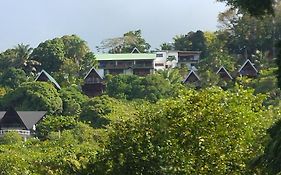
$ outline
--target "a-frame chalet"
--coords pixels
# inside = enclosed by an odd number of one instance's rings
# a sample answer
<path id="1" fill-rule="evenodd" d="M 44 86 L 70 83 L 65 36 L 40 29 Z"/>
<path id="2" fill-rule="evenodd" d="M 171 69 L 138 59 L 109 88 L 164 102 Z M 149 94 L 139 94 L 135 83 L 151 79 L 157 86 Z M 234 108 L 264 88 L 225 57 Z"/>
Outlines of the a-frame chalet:
<path id="1" fill-rule="evenodd" d="M 238 71 L 239 75 L 242 76 L 253 77 L 257 77 L 258 73 L 258 71 L 252 62 L 251 62 L 248 58 Z"/>
<path id="2" fill-rule="evenodd" d="M 200 79 L 199 77 L 194 70 L 191 70 L 184 80 L 183 83 L 188 84 L 193 84 L 197 87 L 200 86 Z"/>
<path id="3" fill-rule="evenodd" d="M 82 85 L 82 90 L 84 94 L 90 97 L 92 97 L 97 96 L 102 94 L 105 88 L 105 84 L 104 84 L 102 75 L 94 68 L 91 68 L 91 69 L 84 78 L 84 85 Z"/>
<path id="4" fill-rule="evenodd" d="M 216 73 L 221 79 L 225 81 L 229 81 L 233 80 L 233 78 L 230 73 L 226 70 L 224 66 L 221 66 Z"/>
<path id="5" fill-rule="evenodd" d="M 54 78 L 44 70 L 42 70 L 38 75 L 35 80 L 36 81 L 51 82 L 57 90 L 60 90 L 61 88 L 60 86 Z"/>
<path id="6" fill-rule="evenodd" d="M 36 129 L 35 125 L 45 116 L 46 112 L 47 111 L 16 111 L 12 108 L 10 108 L 6 111 L 0 111 L 0 136 L 1 136 L 8 132 L 18 132 L 22 137 L 26 138 L 30 136 Z"/>

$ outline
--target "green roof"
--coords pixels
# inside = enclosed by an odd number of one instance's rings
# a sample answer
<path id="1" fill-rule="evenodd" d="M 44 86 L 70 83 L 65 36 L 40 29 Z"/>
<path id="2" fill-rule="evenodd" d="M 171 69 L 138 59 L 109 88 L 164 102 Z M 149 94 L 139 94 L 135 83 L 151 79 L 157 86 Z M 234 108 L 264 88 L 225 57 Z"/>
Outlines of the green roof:
<path id="1" fill-rule="evenodd" d="M 95 55 L 98 61 L 99 60 L 152 60 L 156 58 L 156 54 L 151 54 L 135 53 L 129 53 L 125 54 L 99 54 Z"/>

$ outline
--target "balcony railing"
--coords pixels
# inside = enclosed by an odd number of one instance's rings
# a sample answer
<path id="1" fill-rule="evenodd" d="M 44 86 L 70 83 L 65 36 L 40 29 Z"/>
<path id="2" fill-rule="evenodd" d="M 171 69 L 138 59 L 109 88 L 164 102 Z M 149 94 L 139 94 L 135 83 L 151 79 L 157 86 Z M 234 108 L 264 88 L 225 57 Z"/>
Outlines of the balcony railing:
<path id="1" fill-rule="evenodd" d="M 135 64 L 133 68 L 153 68 L 153 64 Z"/>
<path id="2" fill-rule="evenodd" d="M 5 135 L 7 133 L 12 132 L 16 132 L 20 134 L 21 135 L 28 135 L 29 136 L 30 135 L 30 131 L 28 130 L 19 130 L 13 129 L 9 130 L 7 129 L 5 130 L 0 130 L 0 135 Z"/>
<path id="3" fill-rule="evenodd" d="M 133 65 L 107 65 L 99 68 L 110 69 L 121 69 L 136 68 L 153 68 L 153 64 L 137 64 Z"/>
<path id="4" fill-rule="evenodd" d="M 89 78 L 85 80 L 85 83 L 88 84 L 94 84 L 101 83 L 101 80 L 98 78 Z"/>
<path id="5" fill-rule="evenodd" d="M 200 60 L 198 59 L 179 59 L 178 62 L 198 62 Z"/>

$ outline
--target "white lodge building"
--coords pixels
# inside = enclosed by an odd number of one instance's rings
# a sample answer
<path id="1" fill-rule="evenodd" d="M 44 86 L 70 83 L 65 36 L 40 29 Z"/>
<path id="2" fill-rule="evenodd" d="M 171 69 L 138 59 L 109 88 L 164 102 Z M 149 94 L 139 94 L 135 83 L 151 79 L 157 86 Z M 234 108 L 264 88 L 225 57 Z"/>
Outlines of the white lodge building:
<path id="1" fill-rule="evenodd" d="M 170 51 L 166 50 L 168 51 L 160 51 L 156 53 L 156 61 L 157 65 L 156 68 L 157 70 L 161 69 L 179 67 L 187 67 L 190 71 L 193 66 L 196 67 L 199 62 L 201 52 L 199 51 Z"/>
<path id="2" fill-rule="evenodd" d="M 98 63 L 98 71 L 104 76 L 107 74 L 117 75 L 118 74 L 132 74 L 141 76 L 145 76 L 152 73 L 156 70 L 163 70 L 168 68 L 181 67 L 186 67 L 190 69 L 195 66 L 199 63 L 200 53 L 202 52 L 196 51 L 161 51 L 154 53 L 137 53 L 115 54 L 97 54 L 96 56 Z"/>
<path id="3" fill-rule="evenodd" d="M 97 54 L 96 57 L 99 64 L 98 68 L 98 72 L 100 72 L 104 75 L 109 74 L 115 75 L 120 74 L 133 74 L 141 76 L 146 76 L 144 75 L 150 74 L 154 72 L 154 66 L 155 54 L 131 53 L 128 53 L 124 54 Z"/>

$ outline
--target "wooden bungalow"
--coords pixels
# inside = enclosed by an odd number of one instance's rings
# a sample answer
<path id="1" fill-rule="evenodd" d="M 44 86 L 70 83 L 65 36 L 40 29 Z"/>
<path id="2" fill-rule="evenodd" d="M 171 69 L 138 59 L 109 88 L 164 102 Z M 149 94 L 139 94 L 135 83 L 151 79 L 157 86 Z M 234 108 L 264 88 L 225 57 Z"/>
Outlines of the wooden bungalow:
<path id="1" fill-rule="evenodd" d="M 45 116 L 46 112 L 47 111 L 16 111 L 12 108 L 11 108 L 6 111 L 0 111 L 0 136 L 3 136 L 5 133 L 10 132 L 18 132 L 22 137 L 26 138 L 30 136 L 35 132 L 36 128 L 36 124 Z"/>
<path id="2" fill-rule="evenodd" d="M 233 78 L 229 72 L 223 67 L 225 66 L 221 66 L 217 72 L 216 73 L 221 79 L 225 81 L 229 81 L 233 80 Z"/>
<path id="3" fill-rule="evenodd" d="M 183 83 L 188 84 L 192 84 L 196 86 L 197 87 L 201 86 L 200 85 L 200 79 L 199 77 L 194 70 L 191 70 L 187 76 L 184 80 Z"/>
<path id="4" fill-rule="evenodd" d="M 248 58 L 238 71 L 239 75 L 242 76 L 253 77 L 257 77 L 258 73 L 258 71 L 252 62 L 251 62 Z"/>
<path id="5" fill-rule="evenodd" d="M 92 97 L 100 95 L 104 92 L 105 88 L 105 86 L 102 75 L 100 74 L 99 73 L 95 68 L 91 68 L 91 69 L 84 78 L 84 85 L 82 85 L 82 90 L 84 94 L 90 97 Z"/>
<path id="6" fill-rule="evenodd" d="M 36 81 L 51 82 L 57 90 L 60 90 L 61 88 L 60 86 L 53 77 L 44 70 L 42 70 L 38 75 L 35 80 Z"/>

